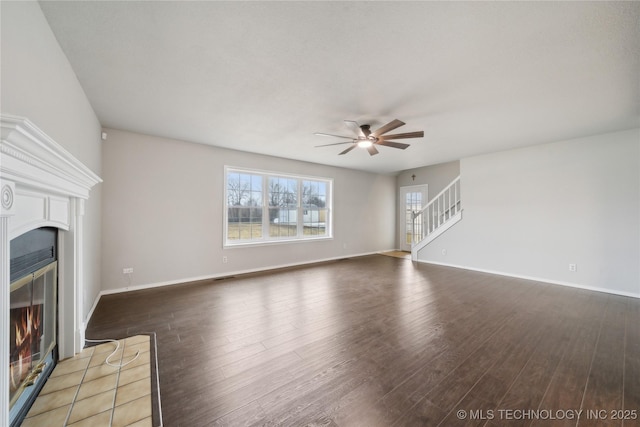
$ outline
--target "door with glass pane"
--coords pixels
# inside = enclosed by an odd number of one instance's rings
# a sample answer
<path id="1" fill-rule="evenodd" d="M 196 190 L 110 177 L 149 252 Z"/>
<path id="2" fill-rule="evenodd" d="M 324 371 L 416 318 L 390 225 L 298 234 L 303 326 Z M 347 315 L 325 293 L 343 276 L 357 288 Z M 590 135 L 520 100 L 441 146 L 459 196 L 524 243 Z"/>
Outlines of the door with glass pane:
<path id="1" fill-rule="evenodd" d="M 413 220 L 416 213 L 420 211 L 427 202 L 427 185 L 419 185 L 415 186 L 400 187 L 400 249 L 404 251 L 411 251 L 411 246 L 414 239 L 414 229 Z M 421 230 L 415 230 L 418 234 Z"/>

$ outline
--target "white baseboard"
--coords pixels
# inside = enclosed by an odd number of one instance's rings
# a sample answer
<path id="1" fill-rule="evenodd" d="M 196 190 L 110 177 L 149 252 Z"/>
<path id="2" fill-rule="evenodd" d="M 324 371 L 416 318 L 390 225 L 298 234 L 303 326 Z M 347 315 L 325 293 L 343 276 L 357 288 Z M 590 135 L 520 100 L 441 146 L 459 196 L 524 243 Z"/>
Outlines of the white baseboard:
<path id="1" fill-rule="evenodd" d="M 357 254 L 347 254 L 336 257 L 327 258 L 296 263 L 283 264 L 261 268 L 242 270 L 230 272 L 185 278 L 167 281 L 144 284 L 119 288 L 105 290 L 101 290 L 91 310 L 86 322 L 88 324 L 90 315 L 92 314 L 98 301 L 102 295 L 106 295 L 160 287 L 181 284 L 198 281 L 224 278 L 251 273 L 264 272 L 285 268 L 295 267 L 350 258 L 378 254 L 380 252 L 369 252 Z"/>
<path id="2" fill-rule="evenodd" d="M 628 292 L 615 290 L 604 288 L 587 286 L 574 283 L 552 280 L 544 278 L 528 276 L 492 270 L 483 269 L 434 261 L 416 260 L 421 263 L 437 265 L 485 273 L 515 278 L 528 280 L 557 285 L 570 287 L 587 290 L 600 292 L 622 296 L 636 298 L 640 298 L 640 293 L 636 294 Z"/>
<path id="3" fill-rule="evenodd" d="M 84 325 L 88 325 L 95 310 L 102 296 L 106 295 L 153 288 L 187 283 L 197 281 L 214 279 L 227 277 L 244 274 L 297 266 L 308 265 L 316 263 L 333 261 L 353 257 L 357 257 L 383 253 L 383 252 L 400 251 L 400 249 L 394 248 L 375 252 L 371 252 L 341 256 L 305 262 L 286 264 L 259 269 L 255 269 L 201 276 L 186 278 L 168 281 L 152 283 L 100 291 L 96 297 L 90 310 L 86 317 Z"/>
<path id="4" fill-rule="evenodd" d="M 400 249 L 389 249 L 384 251 L 354 254 L 311 261 L 278 265 L 269 267 L 231 272 L 186 278 L 160 282 L 139 285 L 107 290 L 103 290 L 97 295 L 84 323 L 85 327 L 88 325 L 95 310 L 102 296 L 106 295 L 153 288 L 187 283 L 196 281 L 216 279 L 251 273 L 262 272 L 284 268 L 301 266 L 324 262 L 334 261 L 347 258 L 364 256 L 392 251 L 397 251 Z M 418 260 L 420 263 L 437 265 L 474 271 L 491 274 L 528 280 L 600 292 L 635 298 L 640 298 L 640 293 L 637 294 L 603 288 L 586 286 L 568 282 L 556 281 L 543 278 L 515 274 L 498 271 L 432 261 Z"/>
<path id="5" fill-rule="evenodd" d="M 94 300 L 94 301 L 90 310 L 85 319 L 83 327 L 84 327 L 84 334 L 86 337 L 86 327 L 87 327 L 94 312 L 98 304 L 100 299 L 103 294 L 103 291 L 100 291 Z"/>

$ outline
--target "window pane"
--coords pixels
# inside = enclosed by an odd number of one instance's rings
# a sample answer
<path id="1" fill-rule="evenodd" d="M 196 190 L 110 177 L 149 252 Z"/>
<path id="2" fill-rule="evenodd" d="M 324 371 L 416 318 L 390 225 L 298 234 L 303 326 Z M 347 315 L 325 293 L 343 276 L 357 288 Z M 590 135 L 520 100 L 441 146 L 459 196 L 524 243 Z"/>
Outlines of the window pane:
<path id="1" fill-rule="evenodd" d="M 303 234 L 306 236 L 326 236 L 326 224 L 327 208 L 310 207 L 303 210 Z"/>
<path id="2" fill-rule="evenodd" d="M 227 176 L 227 201 L 228 205 L 227 216 L 227 234 L 228 240 L 250 240 L 262 237 L 262 176 L 246 173 L 230 172 Z"/>
<path id="3" fill-rule="evenodd" d="M 273 176 L 269 178 L 268 192 L 269 210 L 269 237 L 279 238 L 280 237 L 297 237 L 297 188 L 298 182 L 296 179 Z"/>
<path id="4" fill-rule="evenodd" d="M 297 208 L 278 207 L 276 208 L 270 208 L 269 236 L 274 238 L 285 237 L 293 237 L 297 236 Z"/>
<path id="5" fill-rule="evenodd" d="M 260 172 L 228 170 L 226 191 L 227 205 L 227 242 L 257 240 L 264 241 L 286 239 L 300 239 L 329 236 L 331 234 L 327 228 L 330 202 L 328 192 L 330 183 L 326 181 L 265 174 Z"/>
<path id="6" fill-rule="evenodd" d="M 227 179 L 227 202 L 228 206 L 244 206 L 261 205 L 261 200 L 262 188 L 261 183 L 262 177 L 258 175 L 253 175 L 237 173 L 229 173 Z"/>
<path id="7" fill-rule="evenodd" d="M 283 207 L 292 205 L 297 207 L 297 180 L 278 177 L 269 177 L 269 183 L 268 194 L 269 206 L 274 206 Z"/>
<path id="8" fill-rule="evenodd" d="M 303 180 L 303 187 L 302 191 L 303 197 L 303 205 L 305 206 L 326 207 L 326 183 L 322 182 L 316 181 Z"/>
<path id="9" fill-rule="evenodd" d="M 262 176 L 256 175 L 252 175 L 251 178 L 251 187 L 252 191 L 262 191 Z"/>
<path id="10" fill-rule="evenodd" d="M 248 240 L 262 237 L 262 227 L 261 218 L 262 214 L 261 209 L 236 207 L 229 208 L 227 227 L 227 236 L 228 240 Z"/>
<path id="11" fill-rule="evenodd" d="M 414 217 L 414 213 L 419 212 L 422 208 L 422 192 L 418 191 L 419 192 L 408 192 L 406 195 L 406 216 L 405 220 L 406 224 L 405 226 L 406 230 L 406 243 L 411 245 L 412 239 L 412 234 Z"/>

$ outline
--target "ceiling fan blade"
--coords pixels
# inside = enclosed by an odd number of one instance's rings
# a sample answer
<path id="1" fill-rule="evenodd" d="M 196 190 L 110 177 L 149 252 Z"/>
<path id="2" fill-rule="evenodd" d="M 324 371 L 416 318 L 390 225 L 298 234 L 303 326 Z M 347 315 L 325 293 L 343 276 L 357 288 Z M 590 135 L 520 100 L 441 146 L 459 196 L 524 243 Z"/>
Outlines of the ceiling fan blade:
<path id="1" fill-rule="evenodd" d="M 346 154 L 352 150 L 357 146 L 357 143 L 353 143 L 353 145 L 340 153 L 339 154 L 339 155 L 343 155 Z"/>
<path id="2" fill-rule="evenodd" d="M 418 131 L 416 132 L 411 132 L 399 134 L 389 135 L 384 136 L 382 139 L 387 140 L 398 139 L 417 138 L 424 137 L 424 131 Z"/>
<path id="3" fill-rule="evenodd" d="M 316 148 L 321 147 L 332 146 L 336 145 L 340 145 L 344 144 L 353 143 L 353 140 L 349 140 L 351 141 L 340 142 L 328 144 L 319 145 L 315 146 Z"/>
<path id="4" fill-rule="evenodd" d="M 371 156 L 375 155 L 379 153 L 377 149 L 376 149 L 374 145 L 370 145 L 372 146 L 367 147 L 367 150 Z"/>
<path id="5" fill-rule="evenodd" d="M 372 133 L 373 136 L 378 137 L 392 130 L 404 125 L 405 123 L 397 119 L 394 119 L 394 120 L 381 127 Z"/>
<path id="6" fill-rule="evenodd" d="M 394 148 L 403 149 L 405 149 L 410 146 L 409 144 L 399 143 L 398 143 L 391 141 L 380 140 L 376 143 L 379 145 L 386 146 Z"/>
<path id="7" fill-rule="evenodd" d="M 355 138 L 348 136 L 344 136 L 331 134 L 323 133 L 314 133 L 314 135 L 319 136 L 331 137 L 335 137 L 340 138 L 353 140 Z"/>
<path id="8" fill-rule="evenodd" d="M 344 120 L 346 126 L 357 136 L 364 136 L 361 130 L 360 126 L 357 122 L 349 120 Z"/>

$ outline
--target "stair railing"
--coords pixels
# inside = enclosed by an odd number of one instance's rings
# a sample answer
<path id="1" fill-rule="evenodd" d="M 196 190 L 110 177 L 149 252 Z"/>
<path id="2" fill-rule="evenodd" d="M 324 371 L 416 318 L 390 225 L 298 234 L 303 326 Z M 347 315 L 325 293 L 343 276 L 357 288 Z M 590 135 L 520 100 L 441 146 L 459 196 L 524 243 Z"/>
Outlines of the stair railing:
<path id="1" fill-rule="evenodd" d="M 413 235 L 412 244 L 415 245 L 426 238 L 444 224 L 461 210 L 460 185 L 460 176 L 459 176 L 437 195 L 420 211 L 414 212 L 413 217 Z"/>

